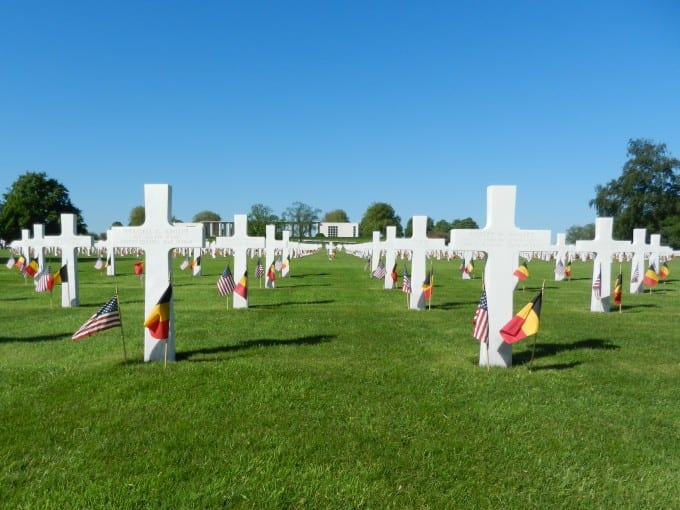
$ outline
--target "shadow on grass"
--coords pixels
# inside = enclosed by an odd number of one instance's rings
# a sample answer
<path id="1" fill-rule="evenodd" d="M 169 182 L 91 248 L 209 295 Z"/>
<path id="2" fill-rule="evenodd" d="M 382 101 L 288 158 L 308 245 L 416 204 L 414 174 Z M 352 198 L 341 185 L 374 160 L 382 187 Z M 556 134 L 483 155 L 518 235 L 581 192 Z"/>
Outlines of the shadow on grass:
<path id="1" fill-rule="evenodd" d="M 315 273 L 295 274 L 289 275 L 288 278 L 303 278 L 307 277 L 326 276 L 330 276 L 331 274 L 332 273 L 325 272 L 321 272 L 319 273 Z"/>
<path id="2" fill-rule="evenodd" d="M 474 310 L 479 301 L 465 301 L 463 302 L 448 302 L 439 304 L 435 304 L 430 307 L 433 309 L 450 310 L 462 308 L 468 308 Z"/>
<path id="3" fill-rule="evenodd" d="M 258 339 L 242 341 L 235 345 L 222 346 L 176 353 L 176 361 L 186 360 L 191 361 L 192 356 L 203 355 L 207 355 L 234 352 L 260 347 L 283 346 L 312 345 L 331 341 L 335 339 L 337 335 L 314 335 L 297 338 L 289 339 Z M 198 361 L 210 361 L 205 359 L 195 360 Z"/>
<path id="4" fill-rule="evenodd" d="M 282 307 L 293 305 L 303 305 L 328 304 L 336 302 L 333 300 L 314 300 L 310 301 L 293 301 L 283 302 L 271 304 L 258 304 L 254 305 L 249 303 L 249 308 L 258 309 L 276 309 Z"/>
<path id="5" fill-rule="evenodd" d="M 572 351 L 582 349 L 615 350 L 621 349 L 619 346 L 607 340 L 597 339 L 586 339 L 569 344 L 541 343 L 539 339 L 536 345 L 534 361 L 550 356 L 553 356 L 562 352 Z M 513 355 L 513 364 L 518 365 L 523 365 L 530 362 L 532 355 L 533 343 L 528 345 L 527 350 Z M 539 367 L 533 367 L 533 370 L 550 368 L 555 369 L 573 368 L 582 362 L 569 362 L 571 363 L 558 364 Z M 532 338 L 527 340 L 533 342 Z"/>
<path id="6" fill-rule="evenodd" d="M 51 334 L 47 335 L 43 335 L 27 337 L 0 337 L 0 343 L 19 342 L 38 342 L 58 340 L 62 341 L 66 338 L 70 338 L 73 334 L 73 330 L 68 332 Z"/>

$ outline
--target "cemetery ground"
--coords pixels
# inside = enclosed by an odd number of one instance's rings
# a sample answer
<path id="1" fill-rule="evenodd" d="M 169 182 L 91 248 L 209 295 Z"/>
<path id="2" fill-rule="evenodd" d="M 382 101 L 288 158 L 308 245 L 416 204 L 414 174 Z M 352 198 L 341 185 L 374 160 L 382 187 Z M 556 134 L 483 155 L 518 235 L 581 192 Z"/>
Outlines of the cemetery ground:
<path id="1" fill-rule="evenodd" d="M 480 297 L 483 262 L 477 261 L 473 280 L 460 279 L 459 261 L 434 260 L 434 289 L 431 310 L 409 310 L 400 284 L 404 261 L 398 259 L 398 288 L 384 291 L 383 282 L 369 278 L 362 259 L 341 253 L 332 262 L 324 252 L 291 261 L 291 275 L 268 290 L 254 276 L 256 259 L 249 258 L 249 309 L 234 310 L 214 287 L 229 258 L 204 256 L 201 278 L 179 270 L 183 257 L 173 257 L 177 362 L 143 363 L 143 288 L 133 269 L 134 256 L 116 258 L 116 278 L 93 269 L 95 257 L 79 257 L 80 308 L 60 308 L 59 294 L 36 293 L 31 278 L 26 284 L 16 269 L 0 271 L 0 508 L 260 508 L 433 508 L 680 508 L 680 263 L 670 262 L 671 276 L 651 292 L 627 294 L 630 264 L 624 263 L 623 313 L 590 313 L 592 262 L 574 261 L 571 281 L 554 282 L 552 262 L 529 261 L 530 278 L 514 292 L 514 311 L 531 301 L 546 280 L 535 354 L 529 371 L 534 336 L 514 344 L 512 368 L 479 368 L 479 342 L 472 337 L 472 318 Z M 118 286 L 127 358 L 124 362 L 120 327 L 72 343 L 71 335 L 112 296 Z M 47 257 L 55 269 L 60 259 Z M 620 264 L 612 263 L 613 280 Z"/>

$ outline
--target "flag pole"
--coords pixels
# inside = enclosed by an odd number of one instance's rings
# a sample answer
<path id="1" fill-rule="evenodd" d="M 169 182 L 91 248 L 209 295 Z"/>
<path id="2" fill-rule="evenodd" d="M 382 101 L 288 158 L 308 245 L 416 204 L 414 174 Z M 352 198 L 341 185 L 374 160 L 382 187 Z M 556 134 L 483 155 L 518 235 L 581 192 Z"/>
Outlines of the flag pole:
<path id="1" fill-rule="evenodd" d="M 121 326 L 121 337 L 123 349 L 124 357 L 124 362 L 127 363 L 126 347 L 125 343 L 123 327 L 122 314 L 119 297 L 118 291 L 118 287 L 116 285 L 115 292 L 116 300 Z"/>
<path id="2" fill-rule="evenodd" d="M 487 368 L 487 372 L 490 371 L 490 367 L 489 340 L 488 333 L 487 331 L 486 346 L 486 354 Z M 484 292 L 485 288 L 485 280 L 484 271 L 482 274 L 482 292 Z M 488 321 L 488 316 L 487 319 Z"/>
<path id="3" fill-rule="evenodd" d="M 622 262 L 620 262 L 619 273 L 619 274 L 621 277 L 621 295 L 622 293 L 623 286 L 622 273 Z M 620 297 L 618 307 L 619 305 L 619 313 L 622 313 L 622 300 Z M 617 284 L 619 280 L 617 276 Z"/>
<path id="4" fill-rule="evenodd" d="M 532 349 L 532 353 L 528 369 L 529 372 L 533 371 L 532 370 L 532 366 L 535 355 L 538 331 L 537 331 L 534 336 L 534 341 Z M 544 278 L 543 283 L 541 289 L 541 297 L 542 297 L 544 290 L 545 280 Z"/>
<path id="5" fill-rule="evenodd" d="M 432 261 L 431 259 L 430 268 L 430 273 L 429 277 L 430 281 L 430 289 L 428 301 L 428 310 L 431 310 L 431 297 L 433 293 L 433 289 L 434 285 L 433 282 L 432 265 Z"/>

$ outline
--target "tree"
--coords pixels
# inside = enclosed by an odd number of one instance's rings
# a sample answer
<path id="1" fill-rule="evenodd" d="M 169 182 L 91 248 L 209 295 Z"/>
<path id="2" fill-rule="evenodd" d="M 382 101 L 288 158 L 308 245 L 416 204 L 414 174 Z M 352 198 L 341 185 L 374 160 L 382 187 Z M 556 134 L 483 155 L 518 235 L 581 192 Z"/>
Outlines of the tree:
<path id="1" fill-rule="evenodd" d="M 450 225 L 450 229 L 479 229 L 478 225 L 471 217 L 467 217 L 463 219 L 454 219 Z"/>
<path id="2" fill-rule="evenodd" d="M 348 215 L 344 210 L 340 209 L 336 209 L 325 213 L 324 218 L 323 216 L 322 222 L 339 223 L 346 223 L 350 221 Z"/>
<path id="3" fill-rule="evenodd" d="M 129 221 L 128 226 L 138 226 L 142 225 L 145 221 L 145 206 L 136 206 L 132 208 L 129 217 Z"/>
<path id="4" fill-rule="evenodd" d="M 620 239 L 631 239 L 634 228 L 644 228 L 651 233 L 660 233 L 663 240 L 672 246 L 680 246 L 680 240 L 676 226 L 680 220 L 680 178 L 676 172 L 680 169 L 680 160 L 667 156 L 665 144 L 655 144 L 645 139 L 630 139 L 628 145 L 629 160 L 624 164 L 622 174 L 617 180 L 612 180 L 604 186 L 599 185 L 595 187 L 596 197 L 589 202 L 590 206 L 595 208 L 598 217 L 614 217 L 614 237 Z"/>
<path id="5" fill-rule="evenodd" d="M 253 236 L 264 236 L 266 233 L 266 225 L 275 223 L 279 219 L 273 212 L 271 208 L 260 203 L 258 203 L 251 206 L 251 210 L 248 216 L 248 235 Z"/>
<path id="6" fill-rule="evenodd" d="M 400 217 L 395 212 L 391 205 L 381 202 L 375 202 L 368 207 L 359 225 L 359 229 L 360 235 L 366 237 L 371 236 L 373 231 L 380 231 L 384 236 L 387 226 L 396 226 L 396 233 L 398 237 L 403 236 L 403 230 Z"/>
<path id="7" fill-rule="evenodd" d="M 45 173 L 27 172 L 19 177 L 3 196 L 4 201 L 0 210 L 0 235 L 6 239 L 20 239 L 22 228 L 30 228 L 35 224 L 43 224 L 45 233 L 51 235 L 58 235 L 61 230 L 60 221 L 62 213 L 72 214 L 76 215 L 76 228 L 78 234 L 87 234 L 87 227 L 83 220 L 81 211 L 73 205 L 70 199 L 68 189 L 56 180 L 48 177 Z"/>
<path id="8" fill-rule="evenodd" d="M 404 237 L 411 237 L 413 234 L 412 218 L 409 218 L 406 225 L 404 233 Z M 426 233 L 432 232 L 434 228 L 434 221 L 428 217 L 426 223 Z"/>
<path id="9" fill-rule="evenodd" d="M 572 226 L 567 229 L 565 237 L 565 242 L 568 244 L 574 244 L 578 240 L 590 240 L 594 239 L 595 235 L 595 223 L 591 223 L 583 226 Z"/>
<path id="10" fill-rule="evenodd" d="M 210 221 L 217 222 L 221 221 L 220 215 L 214 212 L 205 210 L 198 213 L 193 217 L 192 222 L 197 222 L 195 223 L 206 221 Z"/>
<path id="11" fill-rule="evenodd" d="M 285 210 L 283 214 L 283 220 L 291 224 L 293 237 L 297 236 L 300 241 L 304 237 L 311 237 L 312 233 L 312 227 L 314 222 L 318 222 L 319 215 L 322 211 L 301 202 L 295 202 Z"/>

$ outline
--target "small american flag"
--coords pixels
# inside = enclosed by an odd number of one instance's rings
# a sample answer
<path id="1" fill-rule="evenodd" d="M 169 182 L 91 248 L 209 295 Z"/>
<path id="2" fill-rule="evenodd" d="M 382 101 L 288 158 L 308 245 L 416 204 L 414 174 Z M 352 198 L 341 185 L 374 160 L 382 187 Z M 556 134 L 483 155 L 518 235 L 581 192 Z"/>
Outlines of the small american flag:
<path id="1" fill-rule="evenodd" d="M 82 339 L 80 338 L 88 337 L 98 332 L 117 327 L 121 327 L 120 315 L 118 305 L 118 296 L 116 294 L 96 313 L 77 330 L 72 337 L 73 342 Z"/>
<path id="2" fill-rule="evenodd" d="M 371 278 L 382 279 L 385 277 L 386 273 L 385 267 L 381 260 L 376 268 L 373 272 L 371 276 L 373 277 Z"/>
<path id="3" fill-rule="evenodd" d="M 258 260 L 255 273 L 256 278 L 260 279 L 264 276 L 265 272 L 261 259 L 258 259 Z"/>
<path id="4" fill-rule="evenodd" d="M 592 287 L 594 296 L 597 299 L 601 299 L 601 271 L 600 271 L 595 279 Z"/>
<path id="5" fill-rule="evenodd" d="M 48 267 L 44 267 L 42 271 L 36 275 L 34 283 L 36 292 L 44 292 L 51 290 L 50 281 L 52 279 L 52 287 L 54 283 L 53 277 L 51 273 L 51 266 L 46 266 Z"/>
<path id="6" fill-rule="evenodd" d="M 220 296 L 224 296 L 232 293 L 235 287 L 235 282 L 232 274 L 228 265 L 227 266 L 217 282 L 217 290 Z"/>
<path id="7" fill-rule="evenodd" d="M 557 263 L 554 272 L 557 277 L 564 277 L 565 275 L 565 267 L 561 259 L 557 261 Z"/>
<path id="8" fill-rule="evenodd" d="M 488 342 L 489 334 L 488 307 L 487 297 L 485 289 L 483 289 L 481 297 L 473 319 L 473 337 L 480 341 L 485 343 Z"/>
<path id="9" fill-rule="evenodd" d="M 402 292 L 404 292 L 410 294 L 412 290 L 411 287 L 410 275 L 409 274 L 406 267 L 404 267 L 403 281 L 402 288 Z"/>
<path id="10" fill-rule="evenodd" d="M 636 266 L 633 273 L 631 277 L 631 283 L 637 283 L 639 280 L 640 275 L 638 266 Z"/>

